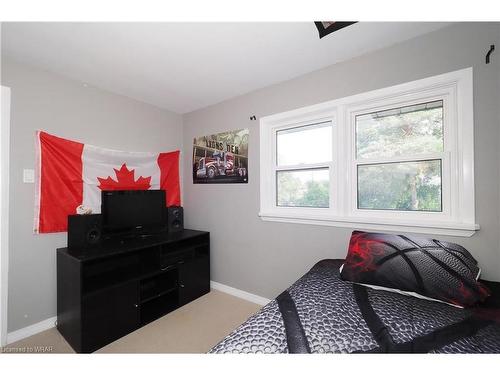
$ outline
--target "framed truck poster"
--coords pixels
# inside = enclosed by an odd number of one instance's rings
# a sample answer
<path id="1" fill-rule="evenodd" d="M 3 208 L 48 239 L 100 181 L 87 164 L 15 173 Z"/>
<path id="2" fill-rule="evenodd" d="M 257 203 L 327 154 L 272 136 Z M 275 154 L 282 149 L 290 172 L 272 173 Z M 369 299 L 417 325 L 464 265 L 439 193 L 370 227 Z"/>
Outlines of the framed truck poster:
<path id="1" fill-rule="evenodd" d="M 249 129 L 240 129 L 211 135 L 194 138 L 193 145 L 193 183 L 248 183 L 248 145 Z"/>

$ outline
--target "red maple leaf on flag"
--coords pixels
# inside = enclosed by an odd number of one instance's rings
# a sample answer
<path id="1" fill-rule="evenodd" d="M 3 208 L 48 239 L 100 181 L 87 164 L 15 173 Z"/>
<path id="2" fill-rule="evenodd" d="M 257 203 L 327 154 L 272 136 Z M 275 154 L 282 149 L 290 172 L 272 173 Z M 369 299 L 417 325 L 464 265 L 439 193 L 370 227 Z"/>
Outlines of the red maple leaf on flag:
<path id="1" fill-rule="evenodd" d="M 145 177 L 140 176 L 136 181 L 135 178 L 135 169 L 128 170 L 126 164 L 124 163 L 119 170 L 113 168 L 115 172 L 116 177 L 116 181 L 109 176 L 106 179 L 98 177 L 97 178 L 100 183 L 98 187 L 102 190 L 148 190 L 151 186 L 151 176 Z"/>

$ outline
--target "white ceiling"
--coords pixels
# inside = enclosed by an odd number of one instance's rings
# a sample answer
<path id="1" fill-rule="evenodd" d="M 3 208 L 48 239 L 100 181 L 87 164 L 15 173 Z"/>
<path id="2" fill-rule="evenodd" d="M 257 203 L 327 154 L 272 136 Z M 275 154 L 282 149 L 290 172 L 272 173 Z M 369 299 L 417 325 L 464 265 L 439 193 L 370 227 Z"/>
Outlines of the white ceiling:
<path id="1" fill-rule="evenodd" d="M 358 23 L 333 33 L 320 40 L 314 22 L 302 22 L 282 23 L 2 23 L 2 52 L 16 60 L 40 67 L 88 84 L 149 103 L 179 113 L 186 113 L 285 80 L 433 31 L 448 25 L 448 23 Z"/>

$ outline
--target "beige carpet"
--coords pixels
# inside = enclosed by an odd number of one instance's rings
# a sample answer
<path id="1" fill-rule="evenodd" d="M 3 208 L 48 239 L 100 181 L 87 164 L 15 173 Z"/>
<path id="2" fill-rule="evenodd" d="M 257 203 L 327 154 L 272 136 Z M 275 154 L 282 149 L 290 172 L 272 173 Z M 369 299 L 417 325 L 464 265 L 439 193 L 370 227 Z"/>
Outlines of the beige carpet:
<path id="1" fill-rule="evenodd" d="M 210 293 L 137 330 L 122 338 L 100 349 L 97 353 L 205 353 L 223 338 L 261 308 L 261 306 L 212 289 Z M 4 352 L 14 352 L 21 348 L 52 347 L 51 353 L 75 353 L 56 329 L 53 328 L 11 344 L 4 348 Z"/>

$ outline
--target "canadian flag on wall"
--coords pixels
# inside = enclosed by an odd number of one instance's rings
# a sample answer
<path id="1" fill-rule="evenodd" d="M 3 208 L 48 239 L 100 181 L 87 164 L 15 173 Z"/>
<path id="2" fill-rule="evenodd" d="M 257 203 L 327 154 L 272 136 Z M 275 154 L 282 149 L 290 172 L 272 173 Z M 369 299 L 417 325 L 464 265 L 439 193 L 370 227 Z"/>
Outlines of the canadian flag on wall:
<path id="1" fill-rule="evenodd" d="M 57 137 L 38 130 L 36 134 L 37 152 L 37 162 L 35 208 L 35 233 L 63 232 L 67 230 L 67 215 L 76 214 L 76 209 L 79 205 L 92 209 L 92 213 L 100 213 L 101 205 L 101 190 L 136 190 L 161 189 L 166 191 L 167 201 L 167 206 L 180 205 L 179 160 L 179 151 L 162 153 L 128 152 L 105 149 Z"/>

